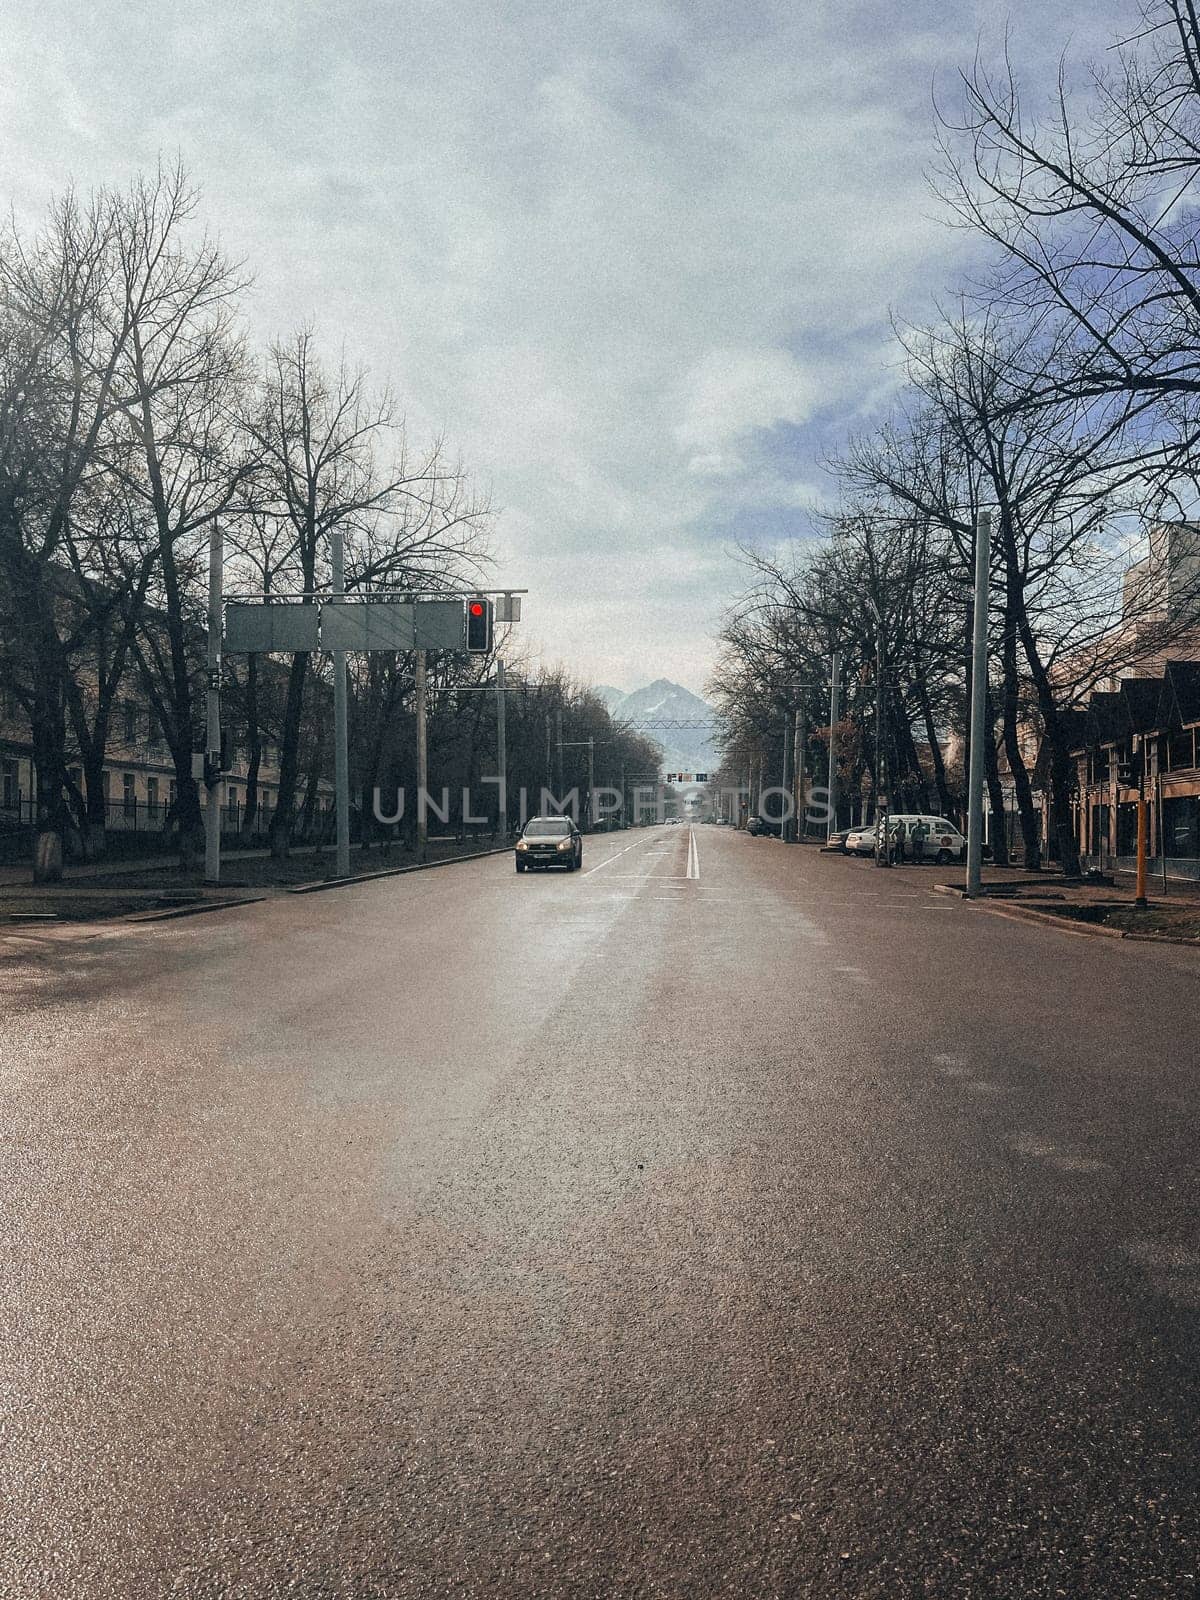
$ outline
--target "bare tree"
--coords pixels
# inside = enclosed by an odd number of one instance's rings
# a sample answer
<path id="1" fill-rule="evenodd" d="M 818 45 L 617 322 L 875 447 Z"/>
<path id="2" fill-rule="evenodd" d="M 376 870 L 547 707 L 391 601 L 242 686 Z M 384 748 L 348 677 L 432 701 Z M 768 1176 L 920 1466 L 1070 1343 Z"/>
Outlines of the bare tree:
<path id="1" fill-rule="evenodd" d="M 443 587 L 458 580 L 482 559 L 487 509 L 470 498 L 461 468 L 448 465 L 439 442 L 418 459 L 412 459 L 390 394 L 371 395 L 363 371 L 351 371 L 343 361 L 330 377 L 317 357 L 313 332 L 304 328 L 287 343 L 272 347 L 252 428 L 269 486 L 268 511 L 287 532 L 286 556 L 275 565 L 276 592 L 290 592 L 300 604 L 311 604 L 327 579 L 331 533 L 340 529 L 346 550 L 347 588 L 362 589 L 381 584 L 399 588 Z M 278 856 L 287 852 L 295 821 L 302 713 L 311 657 L 301 651 L 292 657 L 281 728 L 279 794 L 271 830 L 272 849 Z"/>

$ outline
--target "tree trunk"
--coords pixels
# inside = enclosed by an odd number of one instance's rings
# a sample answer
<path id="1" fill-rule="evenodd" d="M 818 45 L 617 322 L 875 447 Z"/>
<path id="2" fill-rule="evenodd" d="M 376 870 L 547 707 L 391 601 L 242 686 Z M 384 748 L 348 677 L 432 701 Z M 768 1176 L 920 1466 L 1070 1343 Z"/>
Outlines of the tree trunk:
<path id="1" fill-rule="evenodd" d="M 49 663 L 38 666 L 32 720 L 32 750 L 36 784 L 34 883 L 51 883 L 61 881 L 69 819 L 65 790 L 64 752 L 66 731 L 60 696 L 55 694 L 55 674 Z"/>
<path id="2" fill-rule="evenodd" d="M 304 690 L 309 663 L 309 653 L 297 652 L 293 656 L 290 668 L 280 743 L 279 784 L 269 837 L 271 853 L 277 859 L 286 858 L 292 837 L 299 772 L 299 752 Z"/>
<path id="3" fill-rule="evenodd" d="M 932 709 L 925 680 L 923 675 L 918 681 L 918 687 L 922 716 L 934 771 L 934 779 L 941 815 L 951 817 L 952 805 L 947 783 L 945 763 L 935 727 Z"/>
<path id="4" fill-rule="evenodd" d="M 1052 829 L 1058 844 L 1059 862 L 1065 875 L 1078 876 L 1080 869 L 1079 853 L 1071 815 L 1072 765 L 1067 738 L 1051 683 L 1023 610 L 1017 625 L 1034 684 L 1051 758 L 1050 807 Z"/>
<path id="5" fill-rule="evenodd" d="M 248 837 L 252 832 L 258 809 L 258 783 L 262 753 L 262 739 L 258 716 L 258 655 L 252 652 L 248 655 L 245 696 L 245 709 L 249 755 L 247 773 L 245 803 L 242 820 L 242 833 Z"/>
<path id="6" fill-rule="evenodd" d="M 1006 819 L 1003 792 L 1000 781 L 997 748 L 994 736 L 995 710 L 989 689 L 986 699 L 984 736 L 985 773 L 991 816 L 992 863 L 999 866 L 1009 866 Z"/>

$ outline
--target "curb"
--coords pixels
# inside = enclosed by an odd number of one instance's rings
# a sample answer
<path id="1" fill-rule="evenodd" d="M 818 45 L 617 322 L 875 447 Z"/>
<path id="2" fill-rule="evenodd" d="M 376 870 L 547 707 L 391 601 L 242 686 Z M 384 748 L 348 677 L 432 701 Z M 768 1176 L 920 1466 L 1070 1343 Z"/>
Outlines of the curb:
<path id="1" fill-rule="evenodd" d="M 462 862 L 476 860 L 511 852 L 513 846 L 507 845 L 483 851 L 450 857 L 443 860 L 417 863 L 344 877 L 316 881 L 311 883 L 292 886 L 284 891 L 290 894 L 307 894 L 345 887 L 420 871 L 449 866 Z"/>
<path id="2" fill-rule="evenodd" d="M 1200 940 L 1165 934 L 1138 932 L 1078 921 L 1054 913 L 1017 905 L 989 903 L 983 898 L 970 903 L 991 914 L 1009 919 L 1034 922 L 1055 927 L 1062 932 L 1082 936 L 1092 936 L 1137 942 L 1160 943 L 1200 950 Z M 949 886 L 937 885 L 932 892 L 946 894 L 966 900 L 965 893 Z"/>
<path id="3" fill-rule="evenodd" d="M 154 911 L 133 913 L 119 919 L 127 923 L 140 923 L 170 920 L 224 910 L 240 906 L 260 903 L 269 897 L 265 895 L 257 895 L 238 899 L 211 901 L 199 904 Z"/>

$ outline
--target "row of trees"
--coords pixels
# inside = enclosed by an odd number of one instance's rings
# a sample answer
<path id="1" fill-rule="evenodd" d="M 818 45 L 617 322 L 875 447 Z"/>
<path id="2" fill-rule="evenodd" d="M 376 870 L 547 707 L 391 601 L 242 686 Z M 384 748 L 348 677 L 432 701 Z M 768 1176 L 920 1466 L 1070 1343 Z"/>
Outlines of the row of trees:
<path id="1" fill-rule="evenodd" d="M 201 747 L 208 542 L 214 519 L 225 538 L 227 593 L 286 595 L 304 605 L 329 584 L 330 533 L 342 531 L 347 590 L 460 591 L 479 582 L 489 566 L 489 510 L 440 438 L 420 450 L 410 444 L 393 395 L 370 387 L 362 371 L 322 359 L 308 327 L 262 350 L 252 348 L 241 319 L 246 275 L 198 225 L 196 193 L 177 166 L 135 182 L 127 192 L 61 197 L 32 236 L 11 223 L 0 241 L 0 686 L 29 723 L 35 774 L 38 877 L 59 875 L 65 845 L 78 838 L 92 855 L 104 850 L 104 769 L 120 704 L 135 683 L 170 754 L 175 796 L 169 821 L 185 857 L 199 847 L 203 821 L 192 753 Z M 228 657 L 224 698 L 249 764 L 244 825 L 256 823 L 264 747 L 277 746 L 279 771 L 269 838 L 280 855 L 312 813 L 322 773 L 328 772 L 328 661 L 299 652 L 290 658 Z M 414 691 L 411 657 L 371 655 L 352 661 L 352 771 L 363 796 L 409 772 L 399 732 Z M 447 690 L 476 680 L 492 666 L 450 656 L 432 661 L 431 765 L 469 769 L 482 748 L 486 711 L 479 695 L 450 715 Z M 533 773 L 547 709 L 595 733 L 606 749 L 615 737 L 601 706 L 559 674 L 529 672 L 528 704 L 516 695 L 510 723 L 518 759 Z"/>
<path id="2" fill-rule="evenodd" d="M 1095 684 L 1122 665 L 1132 629 L 1153 621 L 1159 645 L 1194 628 L 1200 595 L 1175 588 L 1169 608 L 1159 587 L 1126 582 L 1132 554 L 1148 528 L 1193 512 L 1200 461 L 1200 231 L 1194 197 L 1200 173 L 1200 22 L 1181 0 L 1153 0 L 1076 102 L 1062 70 L 1055 117 L 1044 123 L 1026 114 L 1010 63 L 999 76 L 980 63 L 961 77 L 957 104 L 940 115 L 935 179 L 954 216 L 983 242 L 982 267 L 928 328 L 895 328 L 907 381 L 890 415 L 872 431 L 850 439 L 829 463 L 840 494 L 813 541 L 783 555 L 748 552 L 753 582 L 728 619 L 714 691 L 724 719 L 727 758 L 735 772 L 799 693 L 811 695 L 812 724 L 829 718 L 825 693 L 785 685 L 824 682 L 835 645 L 848 665 L 843 777 L 853 786 L 884 768 L 895 804 L 961 810 L 964 712 L 969 690 L 970 579 L 977 512 L 992 509 L 988 780 L 992 809 L 1001 810 L 1000 758 L 1010 774 L 1028 865 L 1041 862 L 1041 831 L 1034 788 L 1049 794 L 1052 846 L 1068 868 L 1078 865 L 1071 810 L 1072 710 Z M 873 737 L 877 682 L 882 685 L 879 750 Z M 1030 769 L 1038 746 L 1045 770 Z"/>

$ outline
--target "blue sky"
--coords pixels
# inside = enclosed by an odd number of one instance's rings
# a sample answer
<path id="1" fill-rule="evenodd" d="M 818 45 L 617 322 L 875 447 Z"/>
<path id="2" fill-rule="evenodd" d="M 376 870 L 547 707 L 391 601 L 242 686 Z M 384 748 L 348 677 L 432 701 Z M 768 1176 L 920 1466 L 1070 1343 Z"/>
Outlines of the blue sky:
<path id="1" fill-rule="evenodd" d="M 444 431 L 497 504 L 498 581 L 529 587 L 523 642 L 590 678 L 628 688 L 663 675 L 702 689 L 721 612 L 742 579 L 730 549 L 740 534 L 773 541 L 803 532 L 806 506 L 828 491 L 818 464 L 827 444 L 878 415 L 898 379 L 887 314 L 921 318 L 961 270 L 970 242 L 945 227 L 923 175 L 932 151 L 932 82 L 952 94 L 954 69 L 1001 46 L 1005 22 L 1021 76 L 1045 88 L 1064 47 L 1079 61 L 1137 22 L 1133 5 L 920 3 L 533 3 L 468 0 L 127 3 L 119 7 L 9 0 L 0 60 L 0 142 L 6 198 L 30 221 L 65 183 L 117 182 L 178 152 L 203 191 L 205 219 L 255 276 L 247 314 L 264 341 L 311 318 L 332 357 L 343 347 L 400 395 L 414 439 Z"/>

